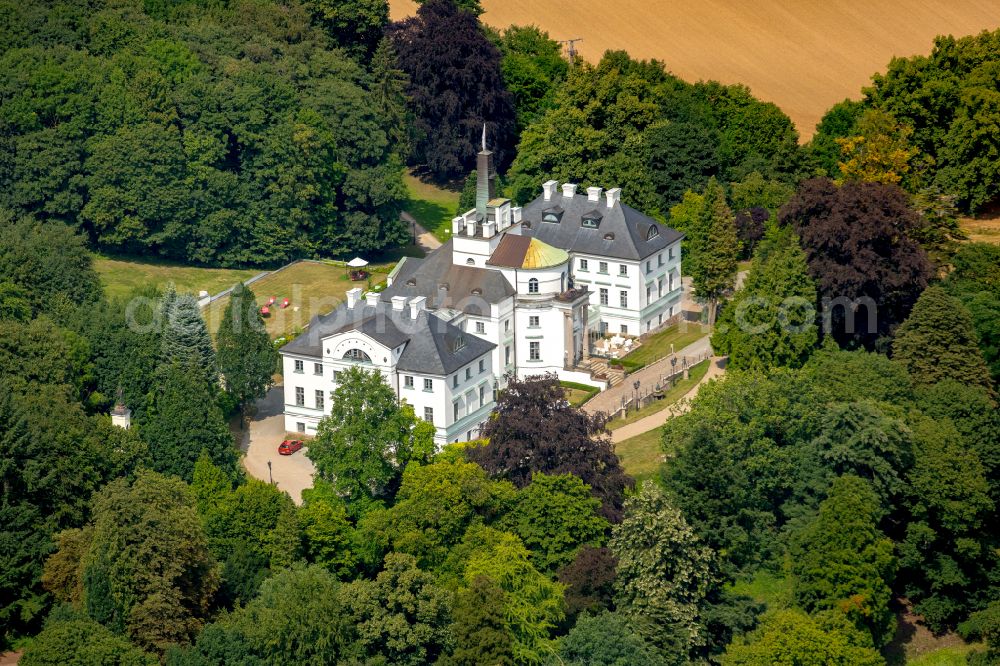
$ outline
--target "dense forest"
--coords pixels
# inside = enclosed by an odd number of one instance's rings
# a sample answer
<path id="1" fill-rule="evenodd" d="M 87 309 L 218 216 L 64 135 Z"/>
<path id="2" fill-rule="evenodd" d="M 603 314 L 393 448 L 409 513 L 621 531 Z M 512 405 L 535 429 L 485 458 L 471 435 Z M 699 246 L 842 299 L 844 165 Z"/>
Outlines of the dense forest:
<path id="1" fill-rule="evenodd" d="M 903 607 L 932 631 L 979 642 L 967 663 L 1000 664 L 1000 246 L 965 241 L 957 217 L 994 206 L 1000 193 L 996 125 L 1000 32 L 937 40 L 929 56 L 894 60 L 859 100 L 835 105 L 805 146 L 787 116 L 743 87 L 681 81 L 660 64 L 609 51 L 598 63 L 565 61 L 558 43 L 535 27 L 488 28 L 476 1 L 425 0 L 416 17 L 391 25 L 385 0 L 0 0 L 0 649 L 23 649 L 22 664 L 212 665 L 315 664 L 562 664 L 578 666 L 885 664 Z M 523 203 L 549 178 L 624 189 L 623 199 L 684 232 L 684 269 L 714 328 L 712 346 L 729 360 L 724 378 L 705 384 L 687 411 L 661 428 L 663 462 L 654 478 L 636 484 L 617 458 L 604 418 L 572 408 L 553 376 L 513 380 L 501 395 L 481 441 L 434 450 L 432 429 L 375 374 L 348 372 L 331 396 L 331 413 L 307 451 L 318 473 L 300 506 L 273 485 L 246 476 L 234 435 L 275 380 L 276 355 L 249 288 L 238 284 L 213 339 L 192 295 L 138 285 L 128 299 L 108 298 L 93 267 L 93 250 L 156 256 L 199 265 L 270 265 L 301 257 L 340 257 L 406 243 L 404 168 L 451 187 L 473 169 L 484 123 L 509 196 Z M 120 401 L 131 409 L 132 428 L 118 429 L 107 414 Z"/>

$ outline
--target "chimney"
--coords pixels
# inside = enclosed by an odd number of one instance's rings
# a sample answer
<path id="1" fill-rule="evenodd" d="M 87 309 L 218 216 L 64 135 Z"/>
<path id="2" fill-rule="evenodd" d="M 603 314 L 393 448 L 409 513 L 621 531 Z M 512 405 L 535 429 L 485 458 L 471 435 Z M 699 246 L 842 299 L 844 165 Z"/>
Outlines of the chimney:
<path id="1" fill-rule="evenodd" d="M 404 309 L 407 299 L 405 296 L 395 296 L 391 298 L 392 308 L 395 311 L 401 311 Z"/>
<path id="2" fill-rule="evenodd" d="M 126 430 L 130 428 L 131 411 L 120 402 L 117 402 L 111 412 L 111 417 L 113 425 Z"/>
<path id="3" fill-rule="evenodd" d="M 476 222 L 474 219 L 470 219 L 466 224 L 466 229 L 468 237 L 474 237 L 476 233 Z"/>
<path id="4" fill-rule="evenodd" d="M 620 200 L 621 194 L 621 188 L 612 188 L 606 191 L 607 206 L 609 209 L 614 207 Z"/>
<path id="5" fill-rule="evenodd" d="M 571 198 L 576 194 L 577 185 L 570 183 L 565 183 L 562 185 L 563 197 L 566 198 Z"/>
<path id="6" fill-rule="evenodd" d="M 522 218 L 522 211 L 521 207 L 512 207 L 511 211 L 512 219 L 512 224 L 517 224 L 521 222 Z"/>
<path id="7" fill-rule="evenodd" d="M 554 180 L 550 180 L 543 183 L 544 198 L 545 202 L 551 200 L 558 186 L 558 181 Z"/>
<path id="8" fill-rule="evenodd" d="M 368 306 L 374 307 L 378 304 L 379 298 L 379 293 L 372 291 L 365 294 L 366 302 Z"/>
<path id="9" fill-rule="evenodd" d="M 487 239 L 491 238 L 495 235 L 496 231 L 496 222 L 491 221 L 483 224 L 482 227 L 483 234 L 483 238 Z"/>
<path id="10" fill-rule="evenodd" d="M 461 232 L 463 227 L 464 219 L 461 215 L 452 219 L 452 231 L 453 235 L 459 235 Z"/>
<path id="11" fill-rule="evenodd" d="M 439 308 L 448 307 L 449 301 L 448 289 L 450 289 L 446 283 L 440 283 L 438 289 L 438 298 L 436 306 Z"/>
<path id="12" fill-rule="evenodd" d="M 588 201 L 593 202 L 599 202 L 602 191 L 602 187 L 588 187 L 587 189 Z"/>
<path id="13" fill-rule="evenodd" d="M 361 293 L 362 291 L 360 287 L 356 287 L 351 289 L 346 292 L 347 300 L 347 304 L 348 308 L 354 308 L 360 299 Z"/>
<path id="14" fill-rule="evenodd" d="M 410 300 L 410 315 L 412 319 L 416 319 L 421 311 L 425 309 L 426 302 L 427 298 L 422 296 L 420 297 L 416 297 Z"/>
<path id="15" fill-rule="evenodd" d="M 477 178 L 476 201 L 476 211 L 485 218 L 489 201 L 495 198 L 495 188 L 496 174 L 493 159 L 493 153 L 486 148 L 486 126 L 484 122 L 482 138 L 482 148 L 477 157 Z"/>

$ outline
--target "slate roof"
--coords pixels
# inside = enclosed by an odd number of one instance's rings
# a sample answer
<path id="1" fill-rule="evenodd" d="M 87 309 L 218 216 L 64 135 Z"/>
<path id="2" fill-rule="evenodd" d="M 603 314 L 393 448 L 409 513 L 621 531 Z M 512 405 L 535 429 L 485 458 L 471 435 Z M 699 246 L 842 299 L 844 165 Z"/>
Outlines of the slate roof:
<path id="1" fill-rule="evenodd" d="M 541 269 L 560 265 L 568 261 L 568 254 L 563 250 L 554 247 L 535 238 L 506 233 L 503 237 L 487 263 L 494 266 L 529 269 Z"/>
<path id="2" fill-rule="evenodd" d="M 420 296 L 427 297 L 427 308 L 435 309 L 446 306 L 459 307 L 467 313 L 476 316 L 488 316 L 489 304 L 499 303 L 515 294 L 515 290 L 501 272 L 480 267 L 453 264 L 453 240 L 449 241 L 423 259 L 407 259 L 393 279 L 393 285 L 381 293 L 382 300 L 389 302 L 393 296 L 403 296 L 409 299 Z M 447 291 L 441 291 L 441 285 L 447 285 Z"/>
<path id="3" fill-rule="evenodd" d="M 556 191 L 548 202 L 542 195 L 522 208 L 522 233 L 567 251 L 631 260 L 643 260 L 684 237 L 682 233 L 664 225 L 619 201 L 609 210 L 605 196 L 596 202 L 589 200 L 587 194 L 576 194 L 572 197 L 565 197 Z M 595 212 L 602 217 L 598 228 L 582 227 L 582 217 Z M 562 213 L 560 223 L 542 222 L 543 212 L 560 209 Z M 652 227 L 659 233 L 647 240 Z"/>
<path id="4" fill-rule="evenodd" d="M 496 348 L 495 344 L 467 333 L 423 309 L 416 319 L 411 318 L 409 304 L 400 311 L 383 302 L 371 307 L 362 299 L 352 310 L 345 302 L 329 314 L 314 318 L 304 333 L 281 348 L 280 352 L 319 358 L 323 356 L 322 341 L 327 337 L 349 331 L 359 331 L 391 349 L 406 344 L 397 364 L 398 371 L 437 375 L 448 375 Z"/>

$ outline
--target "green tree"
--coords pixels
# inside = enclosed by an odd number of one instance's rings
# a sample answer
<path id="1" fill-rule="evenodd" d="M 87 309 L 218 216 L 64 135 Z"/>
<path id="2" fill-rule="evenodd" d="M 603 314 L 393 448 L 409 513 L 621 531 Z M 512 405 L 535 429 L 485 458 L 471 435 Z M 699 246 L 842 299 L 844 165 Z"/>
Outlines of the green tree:
<path id="1" fill-rule="evenodd" d="M 667 663 L 656 650 L 649 646 L 626 617 L 619 613 L 604 612 L 598 615 L 583 615 L 566 637 L 561 640 L 559 654 L 563 663 L 569 666 L 589 666 L 599 664 L 607 664 L 617 666 L 653 666 Z"/>
<path id="2" fill-rule="evenodd" d="M 245 423 L 247 411 L 255 400 L 263 398 L 274 383 L 273 376 L 278 364 L 278 355 L 267 333 L 253 292 L 244 283 L 238 283 L 231 292 L 216 338 L 218 366 L 223 378 L 226 391 L 241 409 Z"/>
<path id="3" fill-rule="evenodd" d="M 721 661 L 724 666 L 798 666 L 802 665 L 847 666 L 883 666 L 885 662 L 879 653 L 858 636 L 856 630 L 850 627 L 832 626 L 828 626 L 797 610 L 781 610 L 770 616 L 759 629 L 731 645 Z"/>
<path id="4" fill-rule="evenodd" d="M 214 464 L 221 468 L 232 478 L 238 478 L 238 456 L 233 436 L 215 400 L 215 394 L 206 383 L 202 368 L 171 364 L 159 367 L 156 377 L 156 383 L 147 412 L 138 425 L 140 434 L 149 445 L 153 469 L 168 474 L 174 474 L 186 480 L 192 479 L 195 464 L 202 450 L 206 451 Z"/>
<path id="5" fill-rule="evenodd" d="M 298 514 L 302 530 L 303 546 L 306 557 L 311 562 L 325 566 L 341 579 L 349 579 L 358 564 L 355 541 L 355 533 L 343 501 L 328 483 L 316 479 L 313 488 L 304 490 L 303 495 L 304 504 Z"/>
<path id="6" fill-rule="evenodd" d="M 683 655 L 692 653 L 708 641 L 702 619 L 707 597 L 717 583 L 714 567 L 714 553 L 700 541 L 679 511 L 669 504 L 663 490 L 647 481 L 636 495 L 626 500 L 625 520 L 613 528 L 609 547 L 618 559 L 615 601 L 619 612 L 632 621 L 647 641 L 665 654 Z"/>
<path id="7" fill-rule="evenodd" d="M 434 662 L 448 647 L 451 639 L 450 632 L 452 594 L 435 584 L 433 575 L 420 570 L 412 556 L 392 552 L 386 557 L 384 568 L 373 581 L 359 580 L 342 587 L 341 592 L 344 606 L 351 613 L 357 635 L 357 647 L 366 658 L 384 663 L 415 666 Z"/>
<path id="8" fill-rule="evenodd" d="M 549 572 L 571 563 L 578 549 L 586 545 L 599 546 L 610 525 L 599 513 L 601 502 L 590 494 L 590 489 L 577 477 L 570 474 L 555 476 L 535 473 L 529 485 L 519 491 L 509 510 L 499 523 L 499 527 L 518 535 L 532 553 L 533 564 L 540 570 Z"/>
<path id="9" fill-rule="evenodd" d="M 565 80 L 568 72 L 568 63 L 562 56 L 562 47 L 544 31 L 535 26 L 510 26 L 497 37 L 502 56 L 501 71 L 506 88 L 510 91 L 516 112 L 518 134 L 535 121 L 553 105 L 556 92 Z"/>
<path id="10" fill-rule="evenodd" d="M 672 227 L 686 234 L 697 225 L 697 218 L 705 204 L 704 196 L 688 189 L 684 194 L 680 202 L 670 209 L 669 222 Z M 686 253 L 684 259 L 685 271 L 689 271 L 689 266 L 693 259 L 690 255 L 690 248 L 686 248 Z"/>
<path id="11" fill-rule="evenodd" d="M 466 587 L 457 591 L 453 613 L 454 621 L 451 626 L 454 648 L 439 660 L 439 666 L 479 666 L 484 663 L 499 666 L 513 666 L 513 640 L 505 615 L 506 594 L 493 581 L 483 575 L 475 579 Z"/>
<path id="12" fill-rule="evenodd" d="M 529 552 L 516 536 L 502 533 L 498 541 L 476 550 L 468 560 L 464 575 L 466 585 L 471 585 L 483 576 L 495 582 L 504 594 L 502 605 L 505 628 L 513 638 L 512 651 L 515 663 L 535 664 L 544 662 L 556 649 L 550 635 L 564 615 L 563 586 L 552 581 L 532 566 Z"/>
<path id="13" fill-rule="evenodd" d="M 433 429 L 415 418 L 412 407 L 398 404 L 394 393 L 377 370 L 369 372 L 355 367 L 341 373 L 337 387 L 331 394 L 330 415 L 320 422 L 316 438 L 306 452 L 316 466 L 318 477 L 332 484 L 353 511 L 377 499 L 391 499 L 395 494 L 401 473 L 409 462 L 426 462 L 434 452 Z"/>
<path id="14" fill-rule="evenodd" d="M 214 388 L 218 383 L 218 368 L 216 356 L 208 330 L 200 312 L 200 308 L 195 297 L 189 294 L 177 294 L 171 285 L 164 295 L 162 309 L 162 326 L 163 324 L 161 362 L 165 364 L 174 364 L 201 369 L 209 386 Z"/>
<path id="15" fill-rule="evenodd" d="M 805 159 L 812 175 L 836 179 L 840 177 L 839 168 L 842 152 L 837 140 L 849 136 L 857 118 L 864 112 L 864 104 L 859 101 L 846 99 L 833 105 L 824 115 L 816 127 L 816 131 L 805 149 Z"/>
<path id="16" fill-rule="evenodd" d="M 203 449 L 200 454 L 193 469 L 191 486 L 196 500 L 196 506 L 199 514 L 204 518 L 219 507 L 230 495 L 233 490 L 233 481 L 227 473 L 213 463 L 207 451 Z"/>
<path id="17" fill-rule="evenodd" d="M 736 234 L 735 218 L 727 204 L 724 191 L 717 181 L 710 179 L 704 193 L 704 204 L 690 227 L 686 229 L 691 258 L 687 263 L 687 272 L 691 275 L 693 288 L 698 298 L 709 301 L 709 323 L 714 324 L 717 312 L 718 302 L 724 293 L 734 287 L 737 269 L 739 244 Z"/>
<path id="18" fill-rule="evenodd" d="M 735 369 L 754 369 L 766 371 L 776 367 L 799 367 L 805 363 L 818 341 L 818 329 L 815 319 L 816 288 L 809 275 L 805 255 L 799 246 L 797 237 L 788 229 L 773 228 L 764 244 L 760 246 L 743 285 L 723 311 L 712 339 L 713 349 L 718 353 L 729 355 L 729 364 Z"/>
<path id="19" fill-rule="evenodd" d="M 386 0 L 307 0 L 306 5 L 317 19 L 334 38 L 338 45 L 350 50 L 362 57 L 370 55 L 377 47 L 382 36 L 383 31 L 389 20 L 389 8 Z"/>
<path id="20" fill-rule="evenodd" d="M 98 623 L 88 619 L 78 618 L 47 622 L 44 630 L 35 637 L 24 651 L 19 663 L 28 666 L 91 666 L 98 663 L 104 666 L 151 666 L 157 662 L 154 656 L 144 652 L 130 643 L 127 639 L 114 633 Z"/>
<path id="21" fill-rule="evenodd" d="M 208 614 L 212 597 L 219 585 L 218 566 L 212 556 L 189 489 L 182 481 L 150 472 L 140 472 L 132 486 L 124 478 L 111 482 L 95 497 L 91 542 L 82 566 L 86 605 L 90 617 L 113 629 L 124 630 L 140 646 L 161 652 L 174 643 L 187 643 L 196 636 Z"/>
<path id="22" fill-rule="evenodd" d="M 788 201 L 794 193 L 794 187 L 782 181 L 766 179 L 758 170 L 750 173 L 741 181 L 730 183 L 730 201 L 735 211 L 746 211 L 756 207 L 761 207 L 766 209 L 774 219 L 779 208 Z"/>
<path id="23" fill-rule="evenodd" d="M 648 153 L 646 166 L 657 196 L 658 210 L 665 212 L 681 202 L 687 191 L 703 191 L 711 177 L 719 175 L 718 140 L 714 133 L 702 124 L 687 122 L 662 122 L 653 125 L 646 130 L 644 137 L 644 146 Z"/>
<path id="24" fill-rule="evenodd" d="M 491 480 L 479 465 L 462 461 L 436 463 L 424 466 L 410 466 L 405 470 L 395 504 L 389 509 L 371 512 L 363 517 L 359 524 L 362 540 L 381 551 L 368 559 L 376 560 L 385 552 L 391 550 L 413 555 L 422 567 L 435 570 L 442 566 L 455 545 L 459 543 L 471 525 L 494 521 L 509 509 L 516 496 L 514 487 L 508 482 Z"/>
<path id="25" fill-rule="evenodd" d="M 8 281 L 4 281 L 0 283 L 0 319 L 10 319 L 23 322 L 29 320 L 32 314 L 32 308 L 27 296 L 27 292 L 12 282 Z"/>
<path id="26" fill-rule="evenodd" d="M 875 645 L 882 646 L 891 638 L 895 625 L 894 617 L 889 605 L 892 595 L 890 587 L 895 571 L 893 543 L 876 528 L 882 512 L 877 496 L 867 482 L 857 477 L 843 476 L 834 480 L 827 498 L 820 506 L 817 516 L 793 536 L 792 554 L 795 596 L 798 602 L 806 611 L 841 610 L 859 628 L 870 633 Z"/>
<path id="27" fill-rule="evenodd" d="M 206 530 L 213 553 L 222 561 L 229 559 L 241 547 L 270 565 L 272 569 L 282 568 L 297 559 L 298 543 L 287 543 L 282 537 L 282 521 L 287 520 L 295 521 L 295 506 L 288 494 L 267 483 L 254 479 L 250 479 L 223 498 L 219 504 L 209 510 L 206 519 Z"/>
<path id="28" fill-rule="evenodd" d="M 978 345 L 978 340 L 971 316 L 966 308 L 939 286 L 931 285 L 921 294 L 908 318 L 900 327 L 893 345 L 894 358 L 904 366 L 918 384 L 932 384 L 943 379 L 951 378 L 992 391 L 990 375 Z"/>
<path id="29" fill-rule="evenodd" d="M 851 136 L 835 139 L 842 151 L 842 160 L 838 166 L 843 179 L 896 184 L 900 184 L 910 180 L 911 162 L 918 151 L 909 144 L 912 129 L 897 122 L 891 114 L 875 109 L 866 109 L 856 121 Z"/>

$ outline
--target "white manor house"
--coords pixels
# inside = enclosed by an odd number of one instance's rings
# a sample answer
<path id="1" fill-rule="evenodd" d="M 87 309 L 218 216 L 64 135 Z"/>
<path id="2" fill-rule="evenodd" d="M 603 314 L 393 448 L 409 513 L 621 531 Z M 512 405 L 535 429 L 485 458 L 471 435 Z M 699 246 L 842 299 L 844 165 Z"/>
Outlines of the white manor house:
<path id="1" fill-rule="evenodd" d="M 340 372 L 355 365 L 379 370 L 400 399 L 413 406 L 417 415 L 435 424 L 438 444 L 475 439 L 493 408 L 495 393 L 509 372 L 520 377 L 555 372 L 561 379 L 605 388 L 605 382 L 589 372 L 592 341 L 607 333 L 640 336 L 681 316 L 681 234 L 620 202 L 620 189 L 587 188 L 584 194 L 572 183 L 544 182 L 542 195 L 522 208 L 495 196 L 492 154 L 484 145 L 479 155 L 476 208 L 452 220 L 452 239 L 423 259 L 406 258 L 395 267 L 383 292 L 362 294 L 359 288 L 347 292 L 347 300 L 331 313 L 314 319 L 305 333 L 282 348 L 286 430 L 312 435 L 329 408 L 329 399 Z"/>

